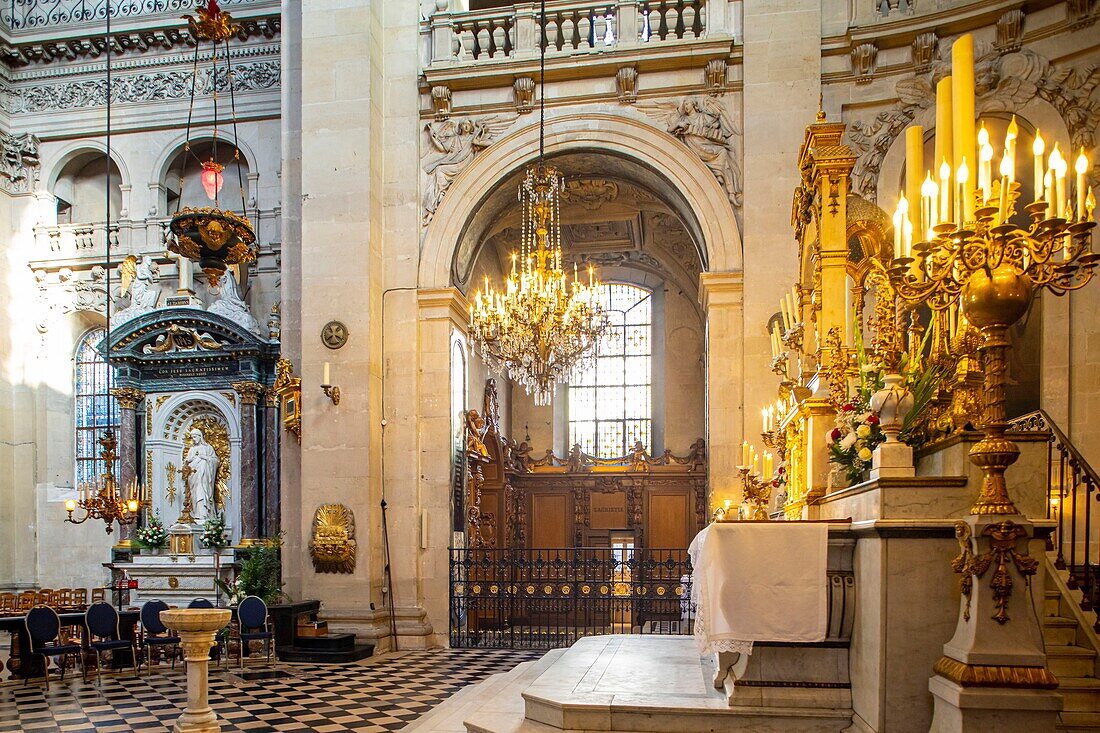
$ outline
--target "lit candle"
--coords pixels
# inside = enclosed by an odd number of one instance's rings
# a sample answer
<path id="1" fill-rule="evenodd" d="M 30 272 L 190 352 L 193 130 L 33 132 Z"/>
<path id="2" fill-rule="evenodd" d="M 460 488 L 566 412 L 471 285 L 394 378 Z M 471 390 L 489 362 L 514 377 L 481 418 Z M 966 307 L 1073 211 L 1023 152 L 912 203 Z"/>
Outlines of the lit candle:
<path id="1" fill-rule="evenodd" d="M 749 445 L 747 441 L 743 441 L 742 462 L 742 466 L 747 467 L 750 461 L 750 450 Z"/>
<path id="2" fill-rule="evenodd" d="M 766 407 L 761 409 L 762 427 L 762 432 L 766 434 L 769 430 L 768 411 Z"/>
<path id="3" fill-rule="evenodd" d="M 322 385 L 330 385 L 330 362 L 324 362 L 323 369 L 323 374 Z"/>
<path id="4" fill-rule="evenodd" d="M 1051 170 L 1046 170 L 1043 180 L 1044 200 L 1047 203 L 1045 216 L 1049 219 L 1054 217 L 1054 197 L 1052 191 L 1052 184 L 1053 178 Z"/>
<path id="5" fill-rule="evenodd" d="M 772 478 L 773 472 L 773 458 L 771 452 L 766 452 L 764 456 L 764 477 L 768 479 Z"/>
<path id="6" fill-rule="evenodd" d="M 921 188 L 922 202 L 922 224 L 926 233 L 921 233 L 930 241 L 933 237 L 933 229 L 937 222 L 936 219 L 938 211 L 937 205 L 938 187 L 932 177 L 929 171 Z"/>
<path id="7" fill-rule="evenodd" d="M 1008 218 L 1008 191 L 1011 184 L 1012 166 L 1012 162 L 1007 150 L 1001 161 L 1000 166 L 1001 181 L 999 205 L 998 204 L 999 219 L 1002 223 L 1006 222 Z"/>
<path id="8" fill-rule="evenodd" d="M 982 191 L 983 205 L 987 203 L 991 195 L 992 162 L 993 150 L 989 142 L 989 135 L 983 121 L 978 132 L 977 140 L 978 146 L 978 186 Z"/>
<path id="9" fill-rule="evenodd" d="M 908 215 L 905 215 L 903 222 L 903 256 L 910 259 L 912 252 L 913 230 L 913 225 Z"/>
<path id="10" fill-rule="evenodd" d="M 908 203 L 903 191 L 899 196 L 899 198 L 893 218 L 894 230 L 894 255 L 895 259 L 899 259 L 905 255 L 903 242 L 904 226 L 908 209 Z"/>
<path id="11" fill-rule="evenodd" d="M 1059 151 L 1058 156 L 1057 165 L 1054 172 L 1055 176 L 1056 210 L 1056 217 L 1061 218 L 1067 218 L 1066 183 L 1066 175 L 1068 171 L 1068 164 Z M 1057 152 L 1057 143 L 1055 149 Z"/>
<path id="12" fill-rule="evenodd" d="M 1015 163 L 1016 143 L 1019 133 L 1018 126 L 1015 115 L 1013 115 L 1006 132 L 1004 157 L 1008 159 L 1008 176 L 1010 183 L 1015 182 Z M 1002 163 L 1002 169 L 1005 167 Z"/>
<path id="13" fill-rule="evenodd" d="M 1085 212 L 1084 221 L 1091 221 L 1093 217 L 1093 212 L 1096 207 L 1096 200 L 1091 188 L 1087 191 L 1085 206 Z"/>
<path id="14" fill-rule="evenodd" d="M 1076 182 L 1076 218 L 1084 222 L 1086 214 L 1086 191 L 1087 187 L 1085 176 L 1088 169 L 1088 160 L 1084 153 L 1082 148 L 1075 162 Z"/>
<path id="15" fill-rule="evenodd" d="M 939 170 L 940 185 L 939 189 L 940 195 L 940 214 L 939 218 L 940 222 L 947 222 L 951 220 L 951 186 L 950 182 L 951 176 L 951 169 L 949 164 L 944 157 Z"/>
<path id="16" fill-rule="evenodd" d="M 1036 201 L 1043 200 L 1044 190 L 1044 172 L 1043 157 L 1045 149 L 1045 144 L 1037 129 L 1035 139 L 1032 147 L 1034 162 L 1034 192 Z"/>

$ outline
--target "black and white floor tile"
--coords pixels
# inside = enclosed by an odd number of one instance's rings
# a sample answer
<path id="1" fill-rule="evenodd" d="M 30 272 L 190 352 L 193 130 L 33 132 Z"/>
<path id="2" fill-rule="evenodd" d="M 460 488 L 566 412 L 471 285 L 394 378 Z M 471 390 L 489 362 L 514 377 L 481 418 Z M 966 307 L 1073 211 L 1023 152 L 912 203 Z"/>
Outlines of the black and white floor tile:
<path id="1" fill-rule="evenodd" d="M 348 731 L 375 733 L 398 731 L 465 686 L 540 656 L 543 652 L 453 649 L 399 653 L 348 665 L 279 665 L 286 674 L 274 679 L 246 680 L 229 671 L 211 670 L 210 701 L 221 722 L 223 731 L 344 733 Z M 100 686 L 92 677 L 87 684 L 67 676 L 64 684 L 53 680 L 48 694 L 41 681 L 0 687 L 0 733 L 72 732 L 127 733 L 134 731 L 170 731 L 186 702 L 185 678 L 181 664 L 174 672 L 165 667 L 136 679 L 128 673 L 106 675 Z"/>

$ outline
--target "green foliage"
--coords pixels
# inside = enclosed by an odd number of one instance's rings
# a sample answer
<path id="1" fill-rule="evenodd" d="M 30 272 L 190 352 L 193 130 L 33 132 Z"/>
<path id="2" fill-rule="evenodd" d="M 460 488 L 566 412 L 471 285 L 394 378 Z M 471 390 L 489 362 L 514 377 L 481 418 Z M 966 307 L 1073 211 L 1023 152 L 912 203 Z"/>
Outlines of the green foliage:
<path id="1" fill-rule="evenodd" d="M 230 603 L 237 603 L 246 596 L 253 595 L 260 597 L 267 604 L 278 603 L 285 598 L 281 576 L 280 550 L 282 543 L 282 533 L 250 548 L 248 557 L 242 562 L 240 571 L 232 584 L 227 584 L 220 580 L 216 580 L 219 587 L 229 598 Z"/>

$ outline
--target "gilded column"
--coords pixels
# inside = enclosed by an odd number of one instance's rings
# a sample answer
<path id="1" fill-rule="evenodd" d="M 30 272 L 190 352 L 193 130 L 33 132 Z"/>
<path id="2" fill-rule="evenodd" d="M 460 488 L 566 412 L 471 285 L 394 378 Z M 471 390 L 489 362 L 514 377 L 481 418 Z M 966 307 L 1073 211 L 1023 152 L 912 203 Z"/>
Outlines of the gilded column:
<path id="1" fill-rule="evenodd" d="M 264 410 L 263 463 L 264 472 L 262 525 L 264 536 L 271 537 L 277 535 L 281 529 L 280 486 L 280 439 L 281 429 L 279 416 L 280 394 L 271 388 L 265 390 Z"/>
<path id="2" fill-rule="evenodd" d="M 262 385 L 256 382 L 247 381 L 232 384 L 233 389 L 241 395 L 240 427 L 241 431 L 240 501 L 241 519 L 241 545 L 260 537 L 260 508 L 261 504 L 257 471 L 258 461 L 257 404 L 265 389 Z"/>
<path id="3" fill-rule="evenodd" d="M 138 468 L 139 437 L 137 427 L 136 408 L 145 398 L 145 393 L 137 388 L 127 387 L 120 387 L 110 390 L 120 406 L 120 418 L 118 442 L 119 470 L 117 479 L 120 487 L 123 491 L 137 478 Z M 119 546 L 128 546 L 131 532 L 130 525 L 120 525 Z"/>

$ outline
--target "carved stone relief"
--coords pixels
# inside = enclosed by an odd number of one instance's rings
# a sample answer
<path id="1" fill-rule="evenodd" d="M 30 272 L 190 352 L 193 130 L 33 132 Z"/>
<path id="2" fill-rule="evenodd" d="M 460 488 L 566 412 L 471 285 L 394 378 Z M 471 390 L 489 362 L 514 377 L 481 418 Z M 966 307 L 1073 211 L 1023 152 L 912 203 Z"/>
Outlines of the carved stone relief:
<path id="1" fill-rule="evenodd" d="M 435 155 L 425 162 L 424 171 L 427 177 L 423 202 L 423 218 L 425 225 L 430 221 L 455 177 L 470 164 L 475 156 L 516 120 L 516 116 L 493 115 L 488 117 L 439 120 L 427 123 L 424 127 L 425 143 L 424 148 L 435 151 Z"/>
<path id="2" fill-rule="evenodd" d="M 32 113 L 105 106 L 105 85 L 102 79 L 95 79 L 7 88 L 0 97 L 0 104 L 9 114 Z M 168 71 L 155 71 L 115 77 L 112 81 L 112 103 L 129 103 L 158 101 L 189 98 L 193 73 L 189 70 Z M 233 67 L 235 92 L 243 92 L 279 89 L 281 63 L 276 59 L 260 61 L 236 63 Z M 216 73 L 200 67 L 197 73 L 196 93 L 208 94 L 216 87 L 220 92 L 228 89 L 225 67 L 219 67 Z"/>
<path id="3" fill-rule="evenodd" d="M 686 144 L 699 159 L 703 161 L 725 190 L 730 201 L 736 207 L 740 207 L 742 200 L 742 186 L 741 175 L 734 149 L 735 139 L 740 137 L 740 132 L 720 100 L 710 96 L 693 95 L 684 98 L 678 102 L 662 102 L 639 104 L 638 108 L 649 116 L 663 123 L 667 132 Z"/>
<path id="4" fill-rule="evenodd" d="M 13 135 L 0 130 L 0 146 L 2 146 L 2 157 L 0 157 L 0 188 L 10 193 L 23 193 L 32 191 L 39 179 L 40 171 L 39 142 L 37 137 L 28 133 Z"/>

